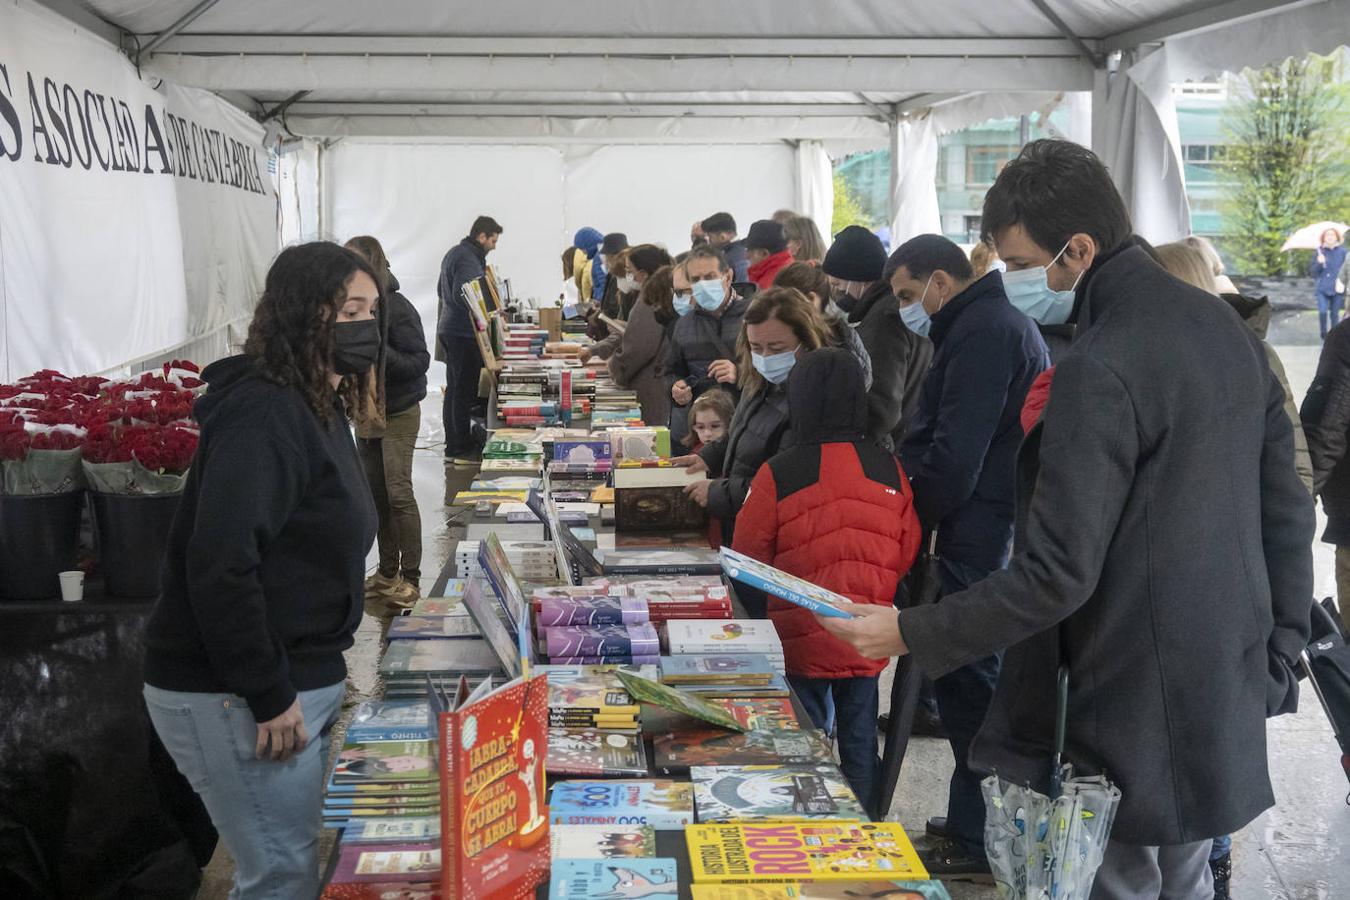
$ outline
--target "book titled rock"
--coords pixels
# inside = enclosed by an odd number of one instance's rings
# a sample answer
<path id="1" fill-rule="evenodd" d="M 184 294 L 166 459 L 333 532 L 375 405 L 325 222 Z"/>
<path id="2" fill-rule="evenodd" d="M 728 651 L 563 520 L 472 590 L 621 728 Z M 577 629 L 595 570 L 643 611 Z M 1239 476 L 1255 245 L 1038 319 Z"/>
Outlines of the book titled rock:
<path id="1" fill-rule="evenodd" d="M 822 819 L 808 822 L 687 826 L 685 834 L 694 880 L 699 883 L 751 884 L 764 882 L 859 881 L 879 878 L 926 879 L 928 875 L 900 824 L 846 821 Z"/>

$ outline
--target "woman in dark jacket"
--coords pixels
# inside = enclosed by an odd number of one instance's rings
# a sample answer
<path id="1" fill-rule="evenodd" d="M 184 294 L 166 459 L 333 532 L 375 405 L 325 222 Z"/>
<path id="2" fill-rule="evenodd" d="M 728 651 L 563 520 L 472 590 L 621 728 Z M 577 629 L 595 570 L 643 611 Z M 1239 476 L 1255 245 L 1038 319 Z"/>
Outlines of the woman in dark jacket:
<path id="1" fill-rule="evenodd" d="M 891 607 L 899 583 L 914 561 L 922 535 L 907 478 L 894 455 L 866 439 L 867 405 L 859 366 L 847 350 L 827 348 L 806 355 L 794 368 L 786 386 L 795 445 L 778 453 L 759 469 L 738 516 L 734 549 L 860 603 Z M 776 598 L 768 598 L 768 614 L 782 640 L 788 677 L 816 727 L 828 728 L 832 698 L 837 720 L 841 767 L 860 800 L 871 811 L 878 767 L 877 748 L 878 676 L 890 660 L 867 658 L 825 631 L 809 610 Z"/>
<path id="2" fill-rule="evenodd" d="M 358 402 L 380 347 L 374 312 L 380 294 L 376 273 L 362 256 L 332 243 L 318 242 L 287 248 L 269 270 L 242 355 L 221 360 L 202 373 L 209 389 L 194 407 L 202 437 L 172 526 L 164 560 L 162 592 L 147 624 L 144 696 L 155 728 L 178 768 L 201 797 L 236 865 L 234 897 L 317 896 L 318 848 L 328 735 L 340 712 L 346 672 L 343 655 L 361 618 L 365 558 L 375 536 L 376 514 L 345 416 Z"/>
<path id="3" fill-rule="evenodd" d="M 1314 253 L 1309 273 L 1315 278 L 1321 338 L 1325 339 L 1328 331 L 1340 321 L 1344 302 L 1345 286 L 1339 283 L 1339 274 L 1347 259 L 1347 250 L 1342 244 L 1342 236 L 1336 228 L 1327 228 L 1320 237 L 1318 249 Z"/>
<path id="4" fill-rule="evenodd" d="M 805 354 L 829 344 L 829 332 L 814 306 L 798 291 L 788 288 L 772 288 L 755 296 L 746 310 L 738 343 L 737 379 L 743 392 L 727 435 L 706 446 L 696 455 L 678 459 L 692 471 L 707 471 L 711 480 L 691 484 L 685 491 L 720 521 L 724 544 L 733 542 L 735 519 L 759 467 L 779 450 L 792 444 L 785 383 L 795 362 Z M 763 605 L 749 611 L 755 618 L 764 618 Z"/>
<path id="5" fill-rule="evenodd" d="M 420 317 L 412 303 L 401 293 L 382 247 L 373 236 L 357 236 L 345 245 L 368 259 L 377 274 L 384 299 L 376 311 L 382 334 L 381 358 L 376 367 L 376 414 L 357 420 L 358 449 L 365 468 L 379 516 L 379 570 L 365 582 L 366 599 L 379 600 L 398 608 L 410 608 L 420 596 L 421 520 L 412 481 L 413 456 L 420 427 L 420 402 L 426 395 L 430 358 Z"/>
<path id="6" fill-rule="evenodd" d="M 801 292 L 819 311 L 832 336 L 831 346 L 847 349 L 854 357 L 862 371 L 864 393 L 871 388 L 872 380 L 872 364 L 868 352 L 854 328 L 850 325 L 844 312 L 831 301 L 831 290 L 828 278 L 819 266 L 797 261 L 784 268 L 774 278 L 773 286 L 793 288 Z"/>
<path id="7" fill-rule="evenodd" d="M 630 315 L 626 329 L 620 336 L 618 347 L 608 361 L 609 372 L 618 386 L 631 389 L 636 393 L 644 422 L 655 425 L 669 421 L 671 396 L 666 384 L 663 361 L 671 330 L 678 316 L 673 309 L 673 278 L 671 268 L 667 265 L 645 279 L 637 302 Z"/>

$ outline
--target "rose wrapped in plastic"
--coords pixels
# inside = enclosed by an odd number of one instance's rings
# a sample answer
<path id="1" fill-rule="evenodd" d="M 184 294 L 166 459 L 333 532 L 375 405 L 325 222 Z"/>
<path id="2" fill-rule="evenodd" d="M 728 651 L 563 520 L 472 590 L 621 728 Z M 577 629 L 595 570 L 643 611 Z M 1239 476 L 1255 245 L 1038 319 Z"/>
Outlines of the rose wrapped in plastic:
<path id="1" fill-rule="evenodd" d="M 181 491 L 197 447 L 198 433 L 190 424 L 178 422 L 168 425 L 135 425 L 97 424 L 90 428 L 84 443 L 84 470 L 91 488 L 102 493 L 125 494 L 167 494 Z"/>
<path id="2" fill-rule="evenodd" d="M 82 488 L 81 447 L 84 437 L 80 430 L 71 426 L 50 426 L 25 424 L 21 421 L 0 421 L 0 493 L 8 495 L 34 495 L 66 493 Z"/>

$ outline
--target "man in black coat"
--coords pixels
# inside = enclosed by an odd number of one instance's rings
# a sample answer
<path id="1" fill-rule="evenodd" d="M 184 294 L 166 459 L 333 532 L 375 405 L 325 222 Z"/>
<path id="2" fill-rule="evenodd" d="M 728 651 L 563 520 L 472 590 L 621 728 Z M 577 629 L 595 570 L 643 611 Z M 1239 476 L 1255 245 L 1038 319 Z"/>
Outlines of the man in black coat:
<path id="1" fill-rule="evenodd" d="M 446 354 L 447 384 L 443 407 L 446 459 L 471 464 L 476 461 L 471 458 L 481 447 L 480 436 L 475 434 L 472 418 L 472 408 L 478 393 L 479 376 L 484 362 L 476 340 L 473 320 L 462 296 L 462 288 L 469 282 L 484 278 L 487 255 L 496 248 L 503 228 L 489 216 L 479 216 L 472 225 L 469 235 L 449 250 L 443 259 L 438 286 L 440 308 L 437 337 Z"/>
<path id="2" fill-rule="evenodd" d="M 1331 328 L 1325 336 L 1316 374 L 1302 405 L 1301 417 L 1312 465 L 1315 491 L 1321 500 L 1329 522 L 1321 540 L 1336 546 L 1335 567 L 1337 598 L 1343 618 L 1350 628 L 1350 460 L 1346 452 L 1350 429 L 1350 318 Z"/>
<path id="3" fill-rule="evenodd" d="M 898 452 L 914 493 L 915 507 L 925 531 L 936 531 L 943 595 L 956 594 L 1007 564 L 1013 530 L 1015 454 L 1023 436 L 1019 417 L 1028 389 L 1049 363 L 1048 354 L 1033 322 L 1008 303 L 998 271 L 976 279 L 969 260 L 958 245 L 939 235 L 921 235 L 898 247 L 887 263 L 887 275 L 906 327 L 931 339 L 935 351 L 917 409 Z M 984 806 L 979 777 L 967 764 L 968 749 L 985 718 L 999 673 L 998 645 L 933 679 L 938 709 L 955 757 L 946 818 L 929 826 L 939 839 L 924 863 L 936 876 L 988 873 L 984 850 Z"/>
<path id="4" fill-rule="evenodd" d="M 1003 646 L 1008 648 L 989 716 L 971 750 L 971 767 L 1045 789 L 1053 740 L 1057 670 L 1069 669 L 1066 757 L 1081 772 L 1103 772 L 1123 791 L 1119 810 L 1093 892 L 1094 900 L 1161 896 L 1191 900 L 1213 896 L 1207 860 L 1213 837 L 1237 831 L 1273 804 L 1266 754 L 1266 717 L 1296 708 L 1294 664 L 1310 636 L 1312 501 L 1295 472 L 1292 430 L 1281 389 L 1256 338 L 1232 309 L 1164 272 L 1131 238 L 1128 214 L 1102 163 L 1086 149 L 1062 141 L 1036 141 L 1005 167 L 985 201 L 982 224 L 1011 271 L 1043 268 L 1048 291 L 1077 283 L 1075 342 L 1058 363 L 1046 411 L 1019 455 L 1017 550 L 1008 568 L 935 605 L 824 623 L 866 655 L 912 652 L 923 671 L 940 675 Z"/>

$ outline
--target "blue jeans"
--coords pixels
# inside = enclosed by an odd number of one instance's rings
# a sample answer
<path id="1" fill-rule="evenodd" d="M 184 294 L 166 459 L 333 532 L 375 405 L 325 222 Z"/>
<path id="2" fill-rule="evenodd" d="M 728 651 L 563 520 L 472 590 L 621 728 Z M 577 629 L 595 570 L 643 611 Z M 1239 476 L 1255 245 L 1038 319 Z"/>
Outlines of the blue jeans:
<path id="1" fill-rule="evenodd" d="M 1344 300 L 1344 294 L 1324 294 L 1319 291 L 1317 297 L 1321 338 L 1325 338 L 1329 330 L 1340 322 Z"/>
<path id="2" fill-rule="evenodd" d="M 970 769 L 968 762 L 970 746 L 983 723 L 991 702 L 1001 666 L 1001 652 L 974 662 L 934 680 L 934 689 L 941 718 L 953 752 L 955 767 L 950 783 L 946 826 L 962 849 L 970 856 L 981 858 L 985 857 L 984 844 L 985 807 L 980 785 L 982 776 Z M 940 560 L 943 584 L 943 596 L 961 591 L 991 574 L 991 572 L 944 558 Z M 1053 703 L 1053 696 L 1046 701 Z"/>
<path id="3" fill-rule="evenodd" d="M 1210 861 L 1215 861 L 1229 855 L 1231 851 L 1232 839 L 1231 835 L 1224 835 L 1213 839 L 1209 857 Z"/>
<path id="4" fill-rule="evenodd" d="M 339 715 L 346 685 L 342 681 L 329 687 L 298 693 L 310 739 L 305 749 L 284 763 L 256 759 L 257 724 L 244 699 L 234 695 L 166 691 L 146 684 L 143 692 L 154 727 L 182 774 L 202 798 L 214 824 L 236 863 L 235 881 L 229 900 L 288 900 L 318 896 L 320 885 L 318 843 L 322 826 L 322 802 L 330 731 Z"/>
<path id="5" fill-rule="evenodd" d="M 827 730 L 832 718 L 837 727 L 840 767 L 864 809 L 871 813 L 880 769 L 876 723 L 879 703 L 877 676 L 830 679 L 790 675 L 788 679 L 812 722 L 818 728 Z"/>

